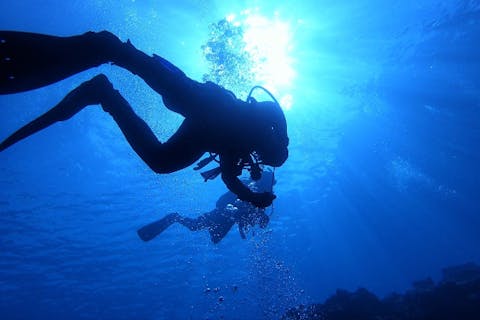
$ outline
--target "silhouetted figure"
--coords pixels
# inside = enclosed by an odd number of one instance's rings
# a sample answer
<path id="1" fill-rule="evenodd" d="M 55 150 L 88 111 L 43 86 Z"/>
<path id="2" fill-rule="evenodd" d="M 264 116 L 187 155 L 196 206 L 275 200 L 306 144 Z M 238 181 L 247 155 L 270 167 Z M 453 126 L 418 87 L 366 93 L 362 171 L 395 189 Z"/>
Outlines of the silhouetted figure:
<path id="1" fill-rule="evenodd" d="M 165 230 L 174 223 L 179 223 L 186 227 L 192 231 L 204 230 L 208 230 L 212 242 L 217 243 L 221 241 L 231 229 L 234 224 L 238 224 L 238 229 L 242 238 L 246 238 L 245 234 L 249 228 L 258 225 L 263 229 L 269 224 L 269 216 L 265 213 L 265 209 L 257 208 L 248 203 L 238 200 L 235 194 L 227 192 L 217 200 L 215 209 L 209 212 L 203 214 L 196 218 L 190 218 L 182 216 L 178 213 L 172 213 L 155 222 L 148 224 L 137 231 L 140 238 L 145 241 L 150 241 Z M 265 171 L 260 180 L 250 182 L 252 189 L 263 191 L 267 190 L 271 191 L 274 183 L 275 183 L 272 171 Z"/>
<path id="2" fill-rule="evenodd" d="M 190 166 L 206 152 L 219 154 L 220 169 L 208 172 L 207 180 L 220 173 L 226 186 L 242 200 L 250 202 L 258 207 L 268 207 L 275 197 L 271 192 L 254 193 L 237 178 L 245 167 L 250 167 L 258 179 L 258 163 L 277 167 L 282 165 L 288 157 L 288 140 L 286 120 L 277 102 L 258 102 L 252 99 L 246 102 L 236 98 L 233 93 L 211 82 L 199 83 L 189 78 L 179 69 L 166 60 L 156 55 L 149 56 L 134 47 L 130 42 L 124 43 L 111 33 L 104 31 L 98 33 L 90 32 L 78 36 L 60 37 L 22 32 L 0 31 L 0 94 L 16 93 L 45 86 L 104 63 L 113 63 L 141 77 L 152 89 L 161 94 L 166 107 L 186 117 L 178 129 L 165 143 L 159 142 L 147 124 L 135 114 L 128 102 L 114 88 L 105 75 L 101 74 L 83 83 L 72 91 L 52 109 L 17 131 L 0 144 L 0 152 L 15 143 L 59 121 L 67 120 L 87 106 L 100 104 L 105 112 L 109 113 L 120 128 L 131 147 L 155 173 L 170 173 Z"/>

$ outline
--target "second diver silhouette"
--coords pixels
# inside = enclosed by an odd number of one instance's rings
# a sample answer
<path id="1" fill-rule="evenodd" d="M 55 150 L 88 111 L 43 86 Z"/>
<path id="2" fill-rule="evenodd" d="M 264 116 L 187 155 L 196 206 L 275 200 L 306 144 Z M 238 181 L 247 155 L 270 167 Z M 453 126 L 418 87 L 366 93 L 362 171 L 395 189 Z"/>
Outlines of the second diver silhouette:
<path id="1" fill-rule="evenodd" d="M 241 201 L 236 198 L 235 194 L 228 192 L 220 197 L 216 203 L 216 208 L 195 218 L 191 218 L 183 216 L 178 213 L 170 213 L 159 220 L 151 223 L 139 229 L 137 232 L 140 238 L 145 241 L 150 241 L 160 234 L 173 224 L 178 223 L 186 227 L 192 231 L 207 230 L 213 243 L 219 243 L 227 234 L 234 224 L 238 224 L 238 229 L 241 237 L 244 239 L 249 228 L 258 225 L 262 228 L 266 228 L 269 222 L 269 216 L 265 213 L 265 209 L 257 208 L 246 202 Z M 273 171 L 264 171 L 261 179 L 256 181 L 250 181 L 251 188 L 261 191 L 271 190 L 275 182 Z"/>

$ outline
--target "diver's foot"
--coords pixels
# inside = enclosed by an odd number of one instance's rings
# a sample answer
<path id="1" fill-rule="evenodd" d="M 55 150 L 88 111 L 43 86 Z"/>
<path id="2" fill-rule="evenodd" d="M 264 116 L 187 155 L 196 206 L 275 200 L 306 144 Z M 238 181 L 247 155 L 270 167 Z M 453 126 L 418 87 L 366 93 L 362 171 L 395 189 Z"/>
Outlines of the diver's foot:
<path id="1" fill-rule="evenodd" d="M 87 106 L 96 104 L 109 105 L 113 105 L 112 102 L 120 96 L 118 92 L 114 90 L 112 85 L 105 75 L 101 74 L 83 83 L 78 87 L 73 90 L 61 101 L 53 108 L 34 120 L 25 125 L 7 138 L 7 139 L 0 143 L 0 152 L 21 140 L 37 132 L 42 130 L 59 121 L 64 121 L 70 118 Z"/>
<path id="2" fill-rule="evenodd" d="M 83 83 L 72 91 L 56 106 L 52 110 L 57 116 L 59 121 L 67 120 L 87 106 L 99 104 L 106 101 L 113 91 L 114 92 L 113 86 L 104 74 L 100 74 Z"/>

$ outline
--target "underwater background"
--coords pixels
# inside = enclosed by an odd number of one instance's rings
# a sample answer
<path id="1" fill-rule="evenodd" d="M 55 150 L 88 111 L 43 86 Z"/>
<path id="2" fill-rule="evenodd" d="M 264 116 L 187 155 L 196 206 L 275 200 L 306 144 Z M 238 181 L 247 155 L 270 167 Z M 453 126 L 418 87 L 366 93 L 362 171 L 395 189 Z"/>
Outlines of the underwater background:
<path id="1" fill-rule="evenodd" d="M 323 301 L 338 288 L 349 290 L 363 287 L 380 296 L 409 289 L 412 281 L 429 277 L 439 280 L 442 267 L 480 261 L 480 1 L 364 1 L 198 1 L 194 0 L 158 1 L 148 0 L 114 1 L 0 1 L 0 28 L 66 36 L 107 29 L 141 49 L 165 57 L 196 80 L 216 79 L 243 98 L 253 84 L 263 84 L 280 99 L 289 124 L 290 156 L 285 165 L 276 170 L 276 195 L 268 228 L 252 230 L 243 241 L 235 228 L 218 244 L 211 244 L 207 231 L 191 232 L 176 224 L 148 244 L 137 237 L 136 229 L 173 211 L 195 217 L 214 208 L 217 198 L 227 190 L 219 179 L 206 183 L 191 167 L 169 175 L 153 174 L 129 147 L 113 120 L 97 106 L 89 107 L 67 122 L 59 123 L 0 153 L 0 319 L 279 319 L 290 307 Z M 182 119 L 164 107 L 160 97 L 139 78 L 115 66 L 105 65 L 36 91 L 0 96 L 0 140 L 55 105 L 75 86 L 103 71 L 163 142 L 175 131 Z M 220 43 L 228 54 L 209 60 L 207 52 L 211 43 Z M 229 27 L 241 31 L 240 35 L 227 32 Z"/>

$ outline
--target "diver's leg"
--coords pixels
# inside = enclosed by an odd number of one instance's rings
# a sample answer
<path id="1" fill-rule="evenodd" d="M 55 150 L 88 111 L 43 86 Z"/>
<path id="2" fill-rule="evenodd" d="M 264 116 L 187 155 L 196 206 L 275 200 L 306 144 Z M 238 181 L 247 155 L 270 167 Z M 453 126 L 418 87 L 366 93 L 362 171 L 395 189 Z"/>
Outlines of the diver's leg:
<path id="1" fill-rule="evenodd" d="M 137 49 L 129 42 L 123 43 L 120 50 L 112 57 L 112 62 L 140 77 L 154 90 L 162 96 L 165 106 L 169 109 L 180 114 L 186 118 L 197 118 L 203 112 L 197 107 L 209 105 L 204 102 L 207 91 L 204 84 L 200 83 L 189 78 L 178 68 L 167 60 L 157 55 L 150 56 L 142 51 Z M 218 99 L 215 100 L 218 104 Z"/>
<path id="2" fill-rule="evenodd" d="M 158 146 L 150 152 L 151 156 L 151 164 L 149 164 L 152 170 L 158 173 L 171 173 L 187 167 L 195 163 L 206 151 L 203 149 L 202 134 L 201 128 L 199 128 L 192 122 L 185 120 L 177 130 L 166 142 Z"/>
<path id="3" fill-rule="evenodd" d="M 122 46 L 121 40 L 109 32 L 103 31 L 98 33 L 88 32 L 82 35 L 67 37 L 61 37 L 32 33 L 12 31 L 0 31 L 0 94 L 7 94 L 30 90 L 48 85 L 90 68 L 95 67 L 115 59 L 115 55 Z"/>
<path id="4" fill-rule="evenodd" d="M 208 227 L 205 217 L 201 216 L 195 219 L 184 217 L 177 213 L 172 213 L 167 215 L 161 219 L 144 226 L 136 231 L 137 233 L 143 241 L 149 241 L 156 237 L 164 231 L 174 223 L 176 222 L 181 224 L 186 227 L 191 231 L 196 231 L 204 229 Z"/>
<path id="5" fill-rule="evenodd" d="M 195 105 L 207 105 L 198 101 L 204 100 L 206 91 L 205 86 L 189 78 L 178 68 L 165 59 L 155 55 L 150 56 L 137 49 L 129 42 L 123 43 L 113 34 L 107 31 L 97 32 L 88 32 L 79 36 L 61 37 L 34 33 L 11 31 L 0 31 L 0 94 L 10 94 L 34 89 L 48 85 L 66 78 L 82 71 L 110 62 L 115 64 L 139 76 L 154 90 L 161 94 L 167 107 L 171 110 L 179 113 L 186 117 L 192 116 L 192 112 L 197 112 Z"/>
<path id="6" fill-rule="evenodd" d="M 112 59 L 113 63 L 127 70 L 140 77 L 154 90 L 163 96 L 170 94 L 172 90 L 175 91 L 181 90 L 183 82 L 188 82 L 188 79 L 181 70 L 165 59 L 156 55 L 150 56 L 134 47 L 129 41 L 122 44 L 121 49 Z"/>
<path id="7" fill-rule="evenodd" d="M 204 229 L 208 227 L 206 219 L 203 214 L 197 218 L 192 219 L 194 218 L 185 217 L 178 215 L 175 219 L 176 221 L 186 227 L 191 231 L 196 231 Z"/>
<path id="8" fill-rule="evenodd" d="M 215 244 L 219 242 L 224 238 L 231 228 L 235 222 L 227 216 L 225 216 L 223 212 L 217 209 L 211 211 L 202 215 L 195 219 L 184 217 L 179 215 L 175 217 L 176 221 L 177 222 L 183 225 L 192 231 L 196 231 L 200 230 L 207 229 L 209 233 L 211 241 Z"/>
<path id="9" fill-rule="evenodd" d="M 210 82 L 204 83 L 200 83 L 188 77 L 178 68 L 167 60 L 157 55 L 150 56 L 137 49 L 129 42 L 122 44 L 122 49 L 117 51 L 118 52 L 112 60 L 114 64 L 126 69 L 142 78 L 152 89 L 162 95 L 165 106 L 169 109 L 182 115 L 186 118 L 197 119 L 203 117 L 207 114 L 227 112 L 234 103 L 235 97 L 233 93 L 217 85 Z"/>
<path id="10" fill-rule="evenodd" d="M 182 71 L 166 60 L 156 55 L 150 56 L 137 49 L 129 42 L 123 43 L 113 34 L 107 31 L 98 32 L 88 32 L 78 36 L 63 37 L 34 33 L 14 31 L 0 31 L 0 94 L 14 93 L 33 89 L 48 85 L 90 68 L 98 66 L 104 63 L 111 62 L 138 75 L 156 91 L 163 95 L 169 93 L 173 90 L 182 90 L 181 82 L 188 79 Z"/>
<path id="11" fill-rule="evenodd" d="M 155 135 L 145 122 L 137 116 L 127 101 L 113 87 L 105 75 L 101 74 L 82 84 L 71 92 L 56 106 L 46 113 L 17 131 L 0 144 L 0 151 L 4 150 L 15 143 L 59 121 L 65 121 L 88 105 L 101 104 L 104 110 L 110 114 L 119 127 L 132 148 L 151 169 L 158 173 L 170 173 L 184 168 L 194 163 L 204 153 L 199 146 L 198 139 L 200 135 L 196 131 L 195 127 L 185 121 L 174 135 L 165 143 L 159 142 Z"/>

